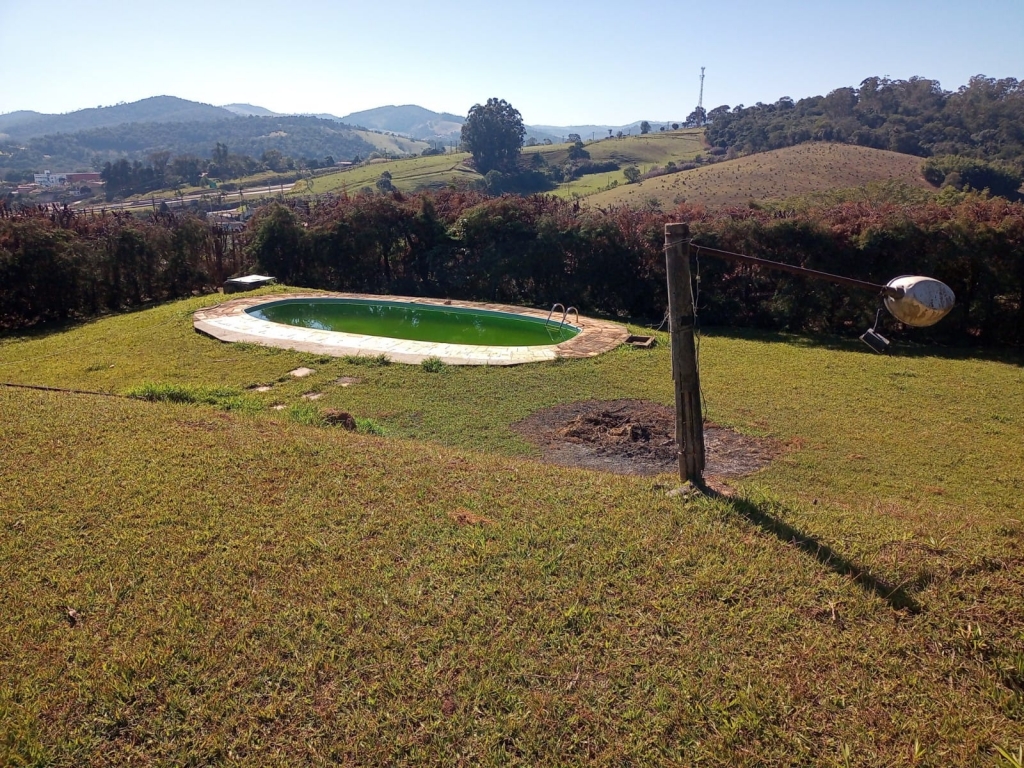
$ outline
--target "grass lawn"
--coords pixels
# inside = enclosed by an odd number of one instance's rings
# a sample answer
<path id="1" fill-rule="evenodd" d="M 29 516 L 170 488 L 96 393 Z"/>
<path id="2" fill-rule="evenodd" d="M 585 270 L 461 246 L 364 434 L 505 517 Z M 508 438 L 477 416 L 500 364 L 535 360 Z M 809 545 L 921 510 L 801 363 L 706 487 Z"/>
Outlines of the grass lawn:
<path id="1" fill-rule="evenodd" d="M 452 368 L 433 374 L 417 366 L 375 366 L 211 340 L 192 332 L 190 312 L 220 300 L 207 296 L 48 332 L 0 338 L 0 381 L 123 394 L 150 381 L 208 394 L 210 406 L 0 387 L 0 764 L 5 765 L 471 765 L 1008 765 L 1024 741 L 1024 372 L 1014 363 L 929 349 L 901 349 L 892 357 L 874 356 L 851 341 L 709 331 L 702 340 L 702 379 L 712 420 L 780 441 L 787 449 L 768 469 L 740 482 L 734 499 L 681 500 L 667 496 L 673 477 L 637 478 L 545 466 L 508 425 L 541 407 L 583 399 L 633 397 L 672 402 L 665 335 L 652 351 L 620 349 L 597 358 L 509 368 Z M 383 428 L 383 437 L 309 425 L 314 408 L 340 407 Z M 306 380 L 287 376 L 299 364 L 316 369 Z M 347 388 L 332 383 L 341 375 L 363 380 Z"/>

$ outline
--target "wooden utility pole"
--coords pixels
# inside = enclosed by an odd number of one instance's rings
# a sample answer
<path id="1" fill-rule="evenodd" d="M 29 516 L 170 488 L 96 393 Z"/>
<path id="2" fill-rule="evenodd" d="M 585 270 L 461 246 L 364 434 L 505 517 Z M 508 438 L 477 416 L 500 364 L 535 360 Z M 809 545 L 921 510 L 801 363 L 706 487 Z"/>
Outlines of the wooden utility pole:
<path id="1" fill-rule="evenodd" d="M 680 478 L 699 486 L 703 484 L 703 473 L 705 466 L 705 451 L 698 370 L 694 339 L 694 326 L 695 322 L 689 254 L 689 227 L 683 223 L 665 224 L 665 246 L 673 377 L 675 386 L 676 422 L 676 440 L 678 448 Z"/>

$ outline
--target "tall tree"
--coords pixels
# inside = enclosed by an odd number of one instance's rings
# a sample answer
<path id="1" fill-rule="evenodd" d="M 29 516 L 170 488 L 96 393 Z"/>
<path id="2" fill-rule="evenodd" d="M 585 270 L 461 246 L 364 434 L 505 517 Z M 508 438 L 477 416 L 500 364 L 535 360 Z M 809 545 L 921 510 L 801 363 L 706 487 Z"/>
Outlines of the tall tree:
<path id="1" fill-rule="evenodd" d="M 466 121 L 461 128 L 461 141 L 468 151 L 472 153 L 477 171 L 484 175 L 491 170 L 514 171 L 525 135 L 525 129 L 521 115 L 515 108 L 503 99 L 491 98 L 483 105 L 477 104 L 470 109 Z"/>

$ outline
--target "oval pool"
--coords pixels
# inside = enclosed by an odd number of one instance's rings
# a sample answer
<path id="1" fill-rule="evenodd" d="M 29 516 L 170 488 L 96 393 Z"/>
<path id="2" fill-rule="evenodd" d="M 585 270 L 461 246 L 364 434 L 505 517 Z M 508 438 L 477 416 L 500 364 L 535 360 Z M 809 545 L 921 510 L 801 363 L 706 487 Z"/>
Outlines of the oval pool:
<path id="1" fill-rule="evenodd" d="M 580 330 L 572 325 L 560 323 L 560 315 L 549 320 L 490 310 L 450 306 L 434 306 L 394 301 L 332 298 L 314 299 L 305 298 L 274 301 L 247 309 L 246 313 L 257 319 L 301 328 L 434 343 L 510 347 L 521 347 L 559 344 L 576 336 Z"/>
<path id="2" fill-rule="evenodd" d="M 560 314 L 548 320 L 549 310 L 467 301 L 360 294 L 288 293 L 276 296 L 245 296 L 194 312 L 194 330 L 225 342 L 242 342 L 334 356 L 386 356 L 393 362 L 416 364 L 435 357 L 454 365 L 514 365 L 570 358 L 587 358 L 609 351 L 625 341 L 630 332 L 621 325 L 584 316 L 574 317 L 572 324 L 559 328 Z"/>

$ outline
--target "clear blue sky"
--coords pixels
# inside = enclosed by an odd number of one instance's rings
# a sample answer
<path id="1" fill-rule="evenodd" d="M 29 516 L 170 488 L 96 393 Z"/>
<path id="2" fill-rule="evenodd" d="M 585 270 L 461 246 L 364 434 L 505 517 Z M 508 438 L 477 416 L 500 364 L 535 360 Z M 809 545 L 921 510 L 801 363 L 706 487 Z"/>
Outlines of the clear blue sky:
<path id="1" fill-rule="evenodd" d="M 706 66 L 705 108 L 820 94 L 876 75 L 902 79 L 917 75 L 938 79 L 946 90 L 955 90 L 975 74 L 1024 79 L 1024 0 L 834 0 L 713 3 L 709 0 L 594 0 L 590 2 L 436 0 L 366 2 L 224 0 L 149 2 L 0 0 L 0 59 L 4 73 L 0 94 L 0 113 L 23 109 L 57 113 L 165 94 L 215 104 L 247 102 L 282 112 L 327 112 L 339 115 L 383 105 L 411 103 L 464 115 L 469 107 L 494 95 L 512 102 L 529 124 L 620 124 L 639 119 L 683 119 L 697 103 L 700 66 Z"/>

